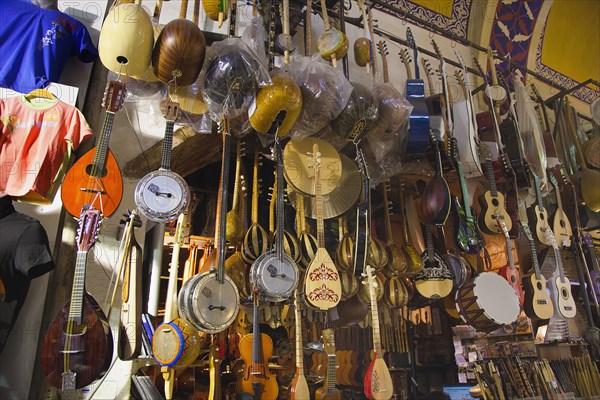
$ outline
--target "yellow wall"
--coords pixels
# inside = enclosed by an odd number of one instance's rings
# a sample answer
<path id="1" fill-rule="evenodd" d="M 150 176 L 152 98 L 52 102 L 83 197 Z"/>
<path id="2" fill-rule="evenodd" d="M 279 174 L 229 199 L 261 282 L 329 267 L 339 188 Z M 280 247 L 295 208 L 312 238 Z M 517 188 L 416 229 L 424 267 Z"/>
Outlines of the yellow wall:
<path id="1" fill-rule="evenodd" d="M 437 13 L 445 16 L 449 18 L 452 17 L 452 12 L 454 0 L 412 0 L 412 2 L 420 5 L 433 11 Z"/>

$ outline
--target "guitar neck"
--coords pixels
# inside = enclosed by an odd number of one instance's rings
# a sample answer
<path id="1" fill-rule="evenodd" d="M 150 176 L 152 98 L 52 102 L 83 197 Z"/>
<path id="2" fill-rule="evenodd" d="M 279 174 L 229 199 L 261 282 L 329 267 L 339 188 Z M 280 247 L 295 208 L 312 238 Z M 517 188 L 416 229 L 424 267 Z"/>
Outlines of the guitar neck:
<path id="1" fill-rule="evenodd" d="M 106 164 L 107 154 L 109 141 L 113 125 L 115 114 L 114 112 L 106 111 L 99 142 L 96 148 L 92 165 L 92 170 L 90 175 L 97 177 L 101 175 Z"/>
<path id="2" fill-rule="evenodd" d="M 253 177 L 253 182 L 251 214 L 251 220 L 252 224 L 258 224 L 258 194 L 259 180 L 258 173 L 259 155 L 257 151 L 254 158 Z"/>
<path id="3" fill-rule="evenodd" d="M 562 264 L 562 260 L 561 256 L 560 251 L 557 245 L 553 244 L 553 250 L 555 255 L 555 259 L 557 268 L 556 268 L 559 273 L 560 280 L 564 283 L 565 281 L 564 269 Z"/>
<path id="4" fill-rule="evenodd" d="M 69 311 L 69 320 L 79 324 L 82 322 L 83 305 L 83 299 L 85 288 L 86 265 L 88 252 L 86 251 L 78 251 L 77 254 L 73 285 L 71 295 L 71 301 Z"/>
<path id="5" fill-rule="evenodd" d="M 299 308 L 298 300 L 296 294 L 295 305 L 295 316 L 296 320 L 295 322 L 296 344 L 296 359 L 297 375 L 304 375 L 303 354 L 303 349 L 302 326 L 302 319 L 301 312 Z"/>
<path id="6" fill-rule="evenodd" d="M 532 260 L 532 264 L 533 264 L 536 277 L 537 281 L 541 279 L 541 274 L 537 252 L 535 242 L 532 236 L 528 240 L 530 247 L 531 254 Z"/>
<path id="7" fill-rule="evenodd" d="M 461 192 L 463 200 L 465 213 L 467 220 L 472 220 L 472 216 L 467 185 L 465 180 L 463 171 L 462 164 L 457 158 L 456 161 L 456 166 L 460 184 Z"/>
<path id="8" fill-rule="evenodd" d="M 277 224 L 276 247 L 277 254 L 279 261 L 282 258 L 284 249 L 284 225 L 285 227 L 284 218 L 284 192 L 283 159 L 281 148 L 279 142 L 276 142 L 277 162 L 277 183 L 276 188 L 277 188 L 276 223 Z"/>
<path id="9" fill-rule="evenodd" d="M 316 199 L 315 204 L 316 212 L 317 230 L 317 234 L 318 246 L 321 248 L 325 248 L 324 220 L 323 207 L 323 199 L 321 187 L 320 176 L 320 169 L 318 166 L 315 171 L 315 187 Z"/>
<path id="10" fill-rule="evenodd" d="M 172 152 L 173 134 L 174 128 L 174 121 L 168 120 L 166 124 L 164 140 L 162 151 L 161 162 L 160 169 L 165 170 L 170 170 L 171 166 Z"/>
<path id="11" fill-rule="evenodd" d="M 255 304 L 254 308 L 253 319 L 253 333 L 252 337 L 253 339 L 252 362 L 255 366 L 254 371 L 261 371 L 258 367 L 264 363 L 263 356 L 261 336 L 259 325 L 259 317 L 258 304 Z"/>
<path id="12" fill-rule="evenodd" d="M 511 270 L 515 270 L 514 258 L 513 254 L 511 240 L 507 230 L 506 232 L 506 227 L 504 227 L 507 252 L 508 265 Z"/>
<path id="13" fill-rule="evenodd" d="M 540 211 L 544 211 L 543 199 L 541 193 L 540 187 L 540 183 L 539 179 L 536 174 L 532 173 L 534 180 L 534 184 L 537 202 L 539 207 Z"/>
<path id="14" fill-rule="evenodd" d="M 377 358 L 381 358 L 381 346 L 380 331 L 378 309 L 377 302 L 377 298 L 374 286 L 375 284 L 375 280 L 372 274 L 372 270 L 369 270 L 368 275 L 369 273 L 369 289 L 371 306 L 373 337 L 373 343 L 375 354 Z"/>
<path id="15" fill-rule="evenodd" d="M 490 192 L 493 197 L 497 197 L 498 192 L 497 189 L 493 167 L 492 160 L 490 159 L 486 159 L 485 165 L 486 169 L 486 172 L 488 180 L 490 187 Z"/>
<path id="16" fill-rule="evenodd" d="M 223 131 L 223 150 L 221 174 L 220 188 L 218 194 L 218 209 L 215 228 L 216 227 L 215 243 L 217 246 L 217 252 L 216 256 L 217 260 L 217 278 L 220 283 L 224 283 L 224 270 L 225 258 L 226 236 L 225 232 L 226 228 L 227 200 L 230 164 L 229 161 L 230 157 L 231 137 L 226 127 L 222 127 Z"/>
<path id="17" fill-rule="evenodd" d="M 241 183 L 241 154 L 242 142 L 238 141 L 236 148 L 236 165 L 234 183 L 232 203 L 232 211 L 237 212 L 239 205 L 239 194 Z"/>

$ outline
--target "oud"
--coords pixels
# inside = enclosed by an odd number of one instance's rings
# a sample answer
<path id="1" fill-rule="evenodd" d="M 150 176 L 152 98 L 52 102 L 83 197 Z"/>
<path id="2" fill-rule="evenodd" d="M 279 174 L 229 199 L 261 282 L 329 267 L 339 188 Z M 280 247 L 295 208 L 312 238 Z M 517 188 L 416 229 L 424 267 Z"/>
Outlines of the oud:
<path id="1" fill-rule="evenodd" d="M 88 385 L 105 373 L 112 359 L 113 347 L 112 331 L 104 314 L 93 297 L 85 289 L 85 277 L 88 252 L 96 242 L 99 226 L 103 218 L 100 211 L 92 207 L 84 207 L 80 217 L 76 242 L 77 248 L 77 259 L 75 267 L 74 280 L 70 299 L 57 314 L 51 323 L 45 335 L 41 358 L 41 367 L 46 378 L 51 385 L 64 391 L 79 389 Z"/>
<path id="2" fill-rule="evenodd" d="M 108 84 L 104 95 L 103 104 L 106 110 L 99 142 L 96 147 L 84 154 L 69 170 L 65 176 L 62 187 L 61 197 L 64 208 L 73 216 L 80 216 L 83 206 L 88 206 L 100 210 L 105 218 L 111 216 L 118 207 L 122 198 L 123 190 L 122 176 L 115 157 L 108 147 L 115 114 L 121 109 L 126 93 L 126 85 L 118 81 L 111 80 Z"/>

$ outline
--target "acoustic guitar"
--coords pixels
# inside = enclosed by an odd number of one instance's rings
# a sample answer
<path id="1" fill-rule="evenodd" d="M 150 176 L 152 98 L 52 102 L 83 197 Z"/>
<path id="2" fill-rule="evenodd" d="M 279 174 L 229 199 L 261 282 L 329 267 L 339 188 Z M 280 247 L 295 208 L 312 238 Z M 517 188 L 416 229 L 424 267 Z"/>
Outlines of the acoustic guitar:
<path id="1" fill-rule="evenodd" d="M 52 386 L 64 391 L 73 391 L 87 386 L 106 372 L 112 360 L 113 348 L 113 341 L 112 332 L 106 317 L 95 300 L 85 289 L 86 266 L 88 253 L 96 242 L 100 224 L 103 218 L 99 210 L 89 206 L 84 206 L 79 219 L 76 242 L 77 254 L 71 298 L 65 304 L 51 322 L 44 338 L 41 356 L 41 366 L 45 377 Z"/>
<path id="2" fill-rule="evenodd" d="M 498 271 L 499 275 L 503 276 L 508 282 L 515 292 L 519 298 L 519 302 L 520 306 L 523 306 L 524 298 L 524 294 L 520 284 L 520 275 L 518 270 L 514 264 L 514 259 L 512 249 L 511 240 L 509 235 L 509 231 L 505 223 L 501 221 L 497 221 L 500 228 L 505 237 L 506 245 L 506 251 L 508 263 L 507 266 L 503 267 Z"/>
<path id="3" fill-rule="evenodd" d="M 420 77 L 418 63 L 418 50 L 410 28 L 406 31 L 408 45 L 412 48 L 414 55 L 414 61 L 415 79 L 408 78 L 406 81 L 405 94 L 407 99 L 414 106 L 409 119 L 409 125 L 408 136 L 401 152 L 404 156 L 424 154 L 429 146 L 430 125 L 429 116 L 425 99 L 424 86 L 424 82 Z"/>
<path id="4" fill-rule="evenodd" d="M 533 269 L 532 273 L 525 275 L 521 279 L 524 293 L 523 308 L 528 317 L 534 319 L 548 319 L 554 314 L 554 308 L 552 300 L 548 294 L 546 278 L 541 273 L 540 267 L 538 259 L 536 246 L 529 227 L 526 221 L 520 221 L 521 227 L 529 243 L 530 247 Z"/>
<path id="5" fill-rule="evenodd" d="M 240 356 L 244 363 L 244 367 L 242 375 L 238 378 L 237 389 L 237 393 L 242 393 L 251 394 L 254 400 L 260 400 L 263 398 L 266 400 L 277 399 L 279 390 L 276 378 L 270 371 L 268 367 L 268 360 L 272 357 L 273 345 L 272 339 L 266 334 L 260 333 L 259 320 L 259 296 L 258 291 L 256 288 L 253 293 L 253 332 L 242 337 L 239 344 L 240 350 Z"/>
<path id="6" fill-rule="evenodd" d="M 504 194 L 498 190 L 496 183 L 492 162 L 491 154 L 488 145 L 483 143 L 480 146 L 481 153 L 485 161 L 485 168 L 490 190 L 485 191 L 479 198 L 481 206 L 481 211 L 479 221 L 479 228 L 488 234 L 495 234 L 500 233 L 499 226 L 496 221 L 502 221 L 505 225 L 509 232 L 512 228 L 512 220 L 506 209 Z"/>
<path id="7" fill-rule="evenodd" d="M 565 276 L 558 243 L 557 243 L 552 231 L 549 228 L 545 233 L 546 239 L 553 248 L 556 267 L 550 280 L 550 284 L 549 285 L 555 307 L 562 317 L 567 318 L 574 318 L 577 310 L 575 301 L 572 295 L 570 280 Z"/>
<path id="8" fill-rule="evenodd" d="M 123 185 L 121 172 L 114 156 L 108 147 L 115 114 L 121 109 L 126 93 L 126 88 L 124 84 L 118 81 L 111 80 L 107 85 L 104 96 L 103 105 L 106 110 L 99 141 L 95 148 L 90 150 L 80 158 L 67 172 L 63 181 L 61 197 L 63 205 L 72 216 L 80 217 L 83 207 L 99 209 L 105 218 L 110 217 L 117 209 L 121 201 L 123 193 Z"/>
<path id="9" fill-rule="evenodd" d="M 558 243 L 563 247 L 571 247 L 571 238 L 573 235 L 571 224 L 568 217 L 563 208 L 559 184 L 556 178 L 550 169 L 547 174 L 554 188 L 557 204 L 557 208 L 552 218 L 552 230 Z"/>
<path id="10" fill-rule="evenodd" d="M 319 146 L 315 143 L 313 146 L 313 167 L 315 171 L 314 180 L 316 199 L 316 208 L 317 230 L 318 248 L 314 258 L 305 273 L 304 286 L 304 291 L 307 303 L 313 307 L 324 311 L 328 310 L 336 306 L 341 299 L 341 283 L 337 269 L 325 247 L 323 208 L 323 198 L 321 188 L 321 164 Z"/>
<path id="11" fill-rule="evenodd" d="M 543 244 L 550 246 L 551 244 L 548 233 L 551 229 L 549 224 L 548 213 L 544 205 L 540 187 L 540 181 L 536 174 L 531 170 L 530 172 L 533 177 L 533 183 L 536 195 L 536 204 L 530 212 L 531 215 L 529 220 L 534 222 L 534 232 L 537 239 Z"/>
<path id="12" fill-rule="evenodd" d="M 364 383 L 364 393 L 368 400 L 386 400 L 391 399 L 394 389 L 390 373 L 388 367 L 383 359 L 383 355 L 381 345 L 381 341 L 378 309 L 375 289 L 374 272 L 370 266 L 367 266 L 366 271 L 370 294 L 373 335 L 373 340 L 374 354 L 372 359 L 366 372 Z"/>
<path id="13" fill-rule="evenodd" d="M 304 372 L 304 358 L 303 351 L 302 328 L 302 317 L 300 307 L 298 291 L 296 291 L 294 303 L 295 321 L 295 333 L 296 337 L 295 346 L 296 370 L 295 376 L 290 384 L 289 395 L 289 400 L 302 400 L 311 398 L 308 385 Z"/>
<path id="14" fill-rule="evenodd" d="M 324 385 L 316 390 L 315 395 L 316 400 L 342 400 L 342 394 L 340 390 L 336 388 L 336 358 L 334 329 L 324 329 L 322 333 L 324 349 L 327 356 L 327 373 L 325 377 Z"/>

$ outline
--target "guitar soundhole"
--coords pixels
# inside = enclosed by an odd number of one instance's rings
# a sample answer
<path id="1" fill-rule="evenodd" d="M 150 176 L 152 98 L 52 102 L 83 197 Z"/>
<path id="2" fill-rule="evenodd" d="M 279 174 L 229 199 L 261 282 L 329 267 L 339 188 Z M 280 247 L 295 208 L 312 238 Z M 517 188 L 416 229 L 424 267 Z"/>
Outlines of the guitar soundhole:
<path id="1" fill-rule="evenodd" d="M 86 173 L 91 176 L 96 177 L 103 178 L 107 175 L 108 171 L 104 166 L 101 170 L 96 166 L 94 164 L 90 164 L 86 166 Z"/>
<path id="2" fill-rule="evenodd" d="M 567 299 L 569 297 L 568 290 L 566 288 L 562 288 L 561 290 L 561 294 L 563 298 Z"/>
<path id="3" fill-rule="evenodd" d="M 498 207 L 499 206 L 499 202 L 498 200 L 494 198 L 493 200 L 492 198 L 492 204 L 494 207 Z"/>
<path id="4" fill-rule="evenodd" d="M 538 282 L 537 281 L 536 286 L 538 290 L 542 290 L 542 286 L 541 282 Z"/>
<path id="5" fill-rule="evenodd" d="M 516 278 L 513 274 L 513 276 L 511 276 L 510 281 L 511 279 L 511 283 L 514 283 L 512 284 L 516 283 Z"/>
<path id="6" fill-rule="evenodd" d="M 544 217 L 544 214 L 543 213 L 539 213 L 538 217 L 542 222 L 545 218 Z"/>
<path id="7" fill-rule="evenodd" d="M 563 228 L 565 228 L 566 225 L 564 220 L 560 220 L 560 226 Z"/>

